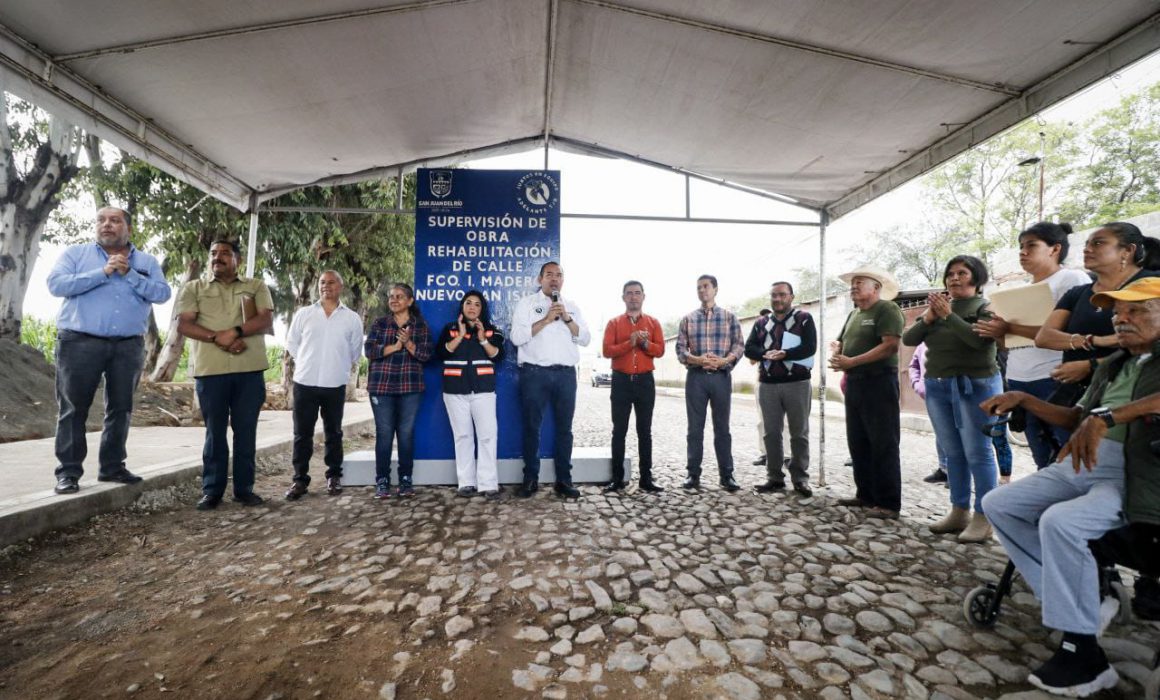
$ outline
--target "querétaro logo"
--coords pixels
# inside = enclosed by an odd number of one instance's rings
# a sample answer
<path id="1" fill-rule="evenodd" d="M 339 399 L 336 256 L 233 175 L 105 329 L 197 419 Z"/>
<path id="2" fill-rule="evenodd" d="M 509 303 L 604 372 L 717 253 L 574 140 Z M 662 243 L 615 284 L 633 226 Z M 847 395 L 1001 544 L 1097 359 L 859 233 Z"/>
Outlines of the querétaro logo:
<path id="1" fill-rule="evenodd" d="M 451 193 L 452 187 L 452 170 L 433 170 L 429 172 L 429 182 L 431 195 L 438 198 L 445 198 Z"/>
<path id="2" fill-rule="evenodd" d="M 521 177 L 517 183 L 517 188 L 519 193 L 518 202 L 525 211 L 532 214 L 543 214 L 559 204 L 559 187 L 555 180 L 547 172 L 532 172 Z"/>

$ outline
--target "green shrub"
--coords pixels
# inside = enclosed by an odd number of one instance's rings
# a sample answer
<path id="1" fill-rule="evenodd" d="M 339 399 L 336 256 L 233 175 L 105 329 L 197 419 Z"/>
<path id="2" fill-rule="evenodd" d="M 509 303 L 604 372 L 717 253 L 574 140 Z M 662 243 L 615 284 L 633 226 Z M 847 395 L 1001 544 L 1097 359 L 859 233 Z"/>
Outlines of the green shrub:
<path id="1" fill-rule="evenodd" d="M 54 321 L 44 321 L 31 317 L 26 317 L 22 320 L 21 333 L 21 343 L 34 348 L 43 353 L 49 363 L 54 363 L 54 358 L 56 338 L 56 325 Z"/>

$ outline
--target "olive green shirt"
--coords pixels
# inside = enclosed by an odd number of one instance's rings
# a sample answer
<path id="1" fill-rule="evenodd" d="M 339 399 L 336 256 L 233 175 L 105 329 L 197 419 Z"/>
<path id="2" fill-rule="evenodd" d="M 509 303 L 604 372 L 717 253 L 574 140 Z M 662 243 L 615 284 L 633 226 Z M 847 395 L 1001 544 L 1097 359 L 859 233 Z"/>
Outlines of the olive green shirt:
<path id="1" fill-rule="evenodd" d="M 272 298 L 268 288 L 261 280 L 239 277 L 231 283 L 226 284 L 210 278 L 194 280 L 184 284 L 177 298 L 175 314 L 197 312 L 196 323 L 211 331 L 227 330 L 243 324 L 242 304 L 244 297 L 252 298 L 259 311 L 273 308 Z M 264 334 L 244 336 L 245 350 L 235 355 L 217 347 L 214 343 L 193 340 L 190 354 L 191 376 L 197 377 L 267 370 L 268 366 Z"/>
<path id="2" fill-rule="evenodd" d="M 880 300 L 866 310 L 855 309 L 849 316 L 843 329 L 838 338 L 842 348 L 841 353 L 848 357 L 855 357 L 871 350 L 882 343 L 883 337 L 888 336 L 902 337 L 905 321 L 904 316 L 898 305 L 891 301 Z M 891 369 L 897 370 L 899 361 L 897 351 L 891 355 L 874 362 L 857 366 L 845 371 L 849 375 L 869 374 Z"/>
<path id="3" fill-rule="evenodd" d="M 1131 402 L 1134 389 L 1140 374 L 1140 365 L 1152 356 L 1149 354 L 1127 359 L 1117 374 L 1104 386 L 1099 406 L 1093 405 L 1093 386 L 1090 386 L 1078 403 L 1083 409 L 1085 414 L 1096 408 L 1103 407 L 1114 409 Z M 1127 435 L 1127 424 L 1117 424 L 1107 430 L 1106 438 L 1120 442 L 1125 442 Z"/>
<path id="4" fill-rule="evenodd" d="M 996 358 L 996 342 L 992 339 L 982 337 L 975 333 L 972 327 L 978 320 L 991 318 L 994 314 L 987 308 L 989 303 L 984 297 L 976 295 L 968 298 L 951 300 L 951 314 L 928 325 L 921 316 L 904 334 L 901 341 L 908 346 L 917 346 L 925 341 L 927 347 L 924 376 L 932 378 L 948 378 L 956 376 L 983 378 L 994 376 L 999 371 Z"/>

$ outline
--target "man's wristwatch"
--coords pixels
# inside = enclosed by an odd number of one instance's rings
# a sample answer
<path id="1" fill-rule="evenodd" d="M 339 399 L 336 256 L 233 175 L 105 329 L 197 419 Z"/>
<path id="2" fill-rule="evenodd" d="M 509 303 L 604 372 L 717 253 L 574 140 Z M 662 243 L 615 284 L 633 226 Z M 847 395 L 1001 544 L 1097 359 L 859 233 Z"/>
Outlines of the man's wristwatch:
<path id="1" fill-rule="evenodd" d="M 1089 412 L 1090 416 L 1098 418 L 1104 422 L 1109 429 L 1115 427 L 1116 421 L 1112 414 L 1112 409 L 1108 407 L 1098 407 Z"/>

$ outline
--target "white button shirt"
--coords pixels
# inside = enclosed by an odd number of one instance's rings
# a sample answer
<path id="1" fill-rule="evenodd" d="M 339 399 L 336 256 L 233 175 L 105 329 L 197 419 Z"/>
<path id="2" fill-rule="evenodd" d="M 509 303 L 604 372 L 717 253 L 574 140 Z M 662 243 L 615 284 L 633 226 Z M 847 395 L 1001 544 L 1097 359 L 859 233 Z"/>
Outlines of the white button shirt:
<path id="1" fill-rule="evenodd" d="M 513 313 L 511 330 L 509 338 L 518 349 L 518 363 L 546 366 L 555 365 L 575 366 L 579 364 L 579 346 L 587 346 L 591 339 L 590 332 L 576 304 L 561 296 L 560 301 L 564 304 L 568 314 L 579 327 L 579 335 L 573 336 L 567 324 L 560 320 L 549 324 L 533 337 L 532 326 L 547 315 L 553 301 L 541 291 L 519 299 Z"/>
<path id="2" fill-rule="evenodd" d="M 287 350 L 295 361 L 294 382 L 306 386 L 332 388 L 347 385 L 353 365 L 361 358 L 363 339 L 363 323 L 358 314 L 341 303 L 328 318 L 319 301 L 309 306 L 301 308 L 294 315 L 287 338 Z"/>

